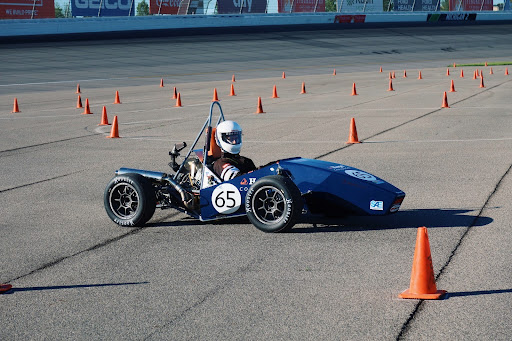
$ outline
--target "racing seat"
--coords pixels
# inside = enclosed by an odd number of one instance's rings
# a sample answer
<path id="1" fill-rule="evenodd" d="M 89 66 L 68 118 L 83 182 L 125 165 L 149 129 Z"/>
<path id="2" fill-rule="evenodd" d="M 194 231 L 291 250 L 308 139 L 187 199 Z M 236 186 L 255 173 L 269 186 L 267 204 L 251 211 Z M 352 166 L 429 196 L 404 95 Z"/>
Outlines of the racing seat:
<path id="1" fill-rule="evenodd" d="M 212 129 L 210 140 L 210 144 L 208 154 L 208 156 L 211 162 L 213 162 L 219 158 L 221 157 L 221 150 L 216 141 L 215 135 L 216 133 L 216 129 L 214 126 Z"/>

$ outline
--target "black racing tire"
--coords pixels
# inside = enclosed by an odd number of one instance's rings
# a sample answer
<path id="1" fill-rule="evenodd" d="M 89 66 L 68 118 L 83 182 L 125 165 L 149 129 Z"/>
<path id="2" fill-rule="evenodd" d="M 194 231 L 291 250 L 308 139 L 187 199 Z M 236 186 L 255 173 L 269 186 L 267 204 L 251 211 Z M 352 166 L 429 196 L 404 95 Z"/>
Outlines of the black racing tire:
<path id="1" fill-rule="evenodd" d="M 107 213 L 111 220 L 120 226 L 137 227 L 144 226 L 145 223 L 151 219 L 155 211 L 156 205 L 156 198 L 155 191 L 150 181 L 146 178 L 138 174 L 131 173 L 116 176 L 109 182 L 104 193 L 104 205 Z"/>
<path id="2" fill-rule="evenodd" d="M 255 227 L 265 232 L 282 232 L 289 231 L 296 223 L 303 209 L 303 202 L 300 191 L 296 186 L 289 178 L 278 175 L 270 175 L 262 178 L 258 180 L 250 187 L 245 200 L 245 207 L 248 218 Z"/>

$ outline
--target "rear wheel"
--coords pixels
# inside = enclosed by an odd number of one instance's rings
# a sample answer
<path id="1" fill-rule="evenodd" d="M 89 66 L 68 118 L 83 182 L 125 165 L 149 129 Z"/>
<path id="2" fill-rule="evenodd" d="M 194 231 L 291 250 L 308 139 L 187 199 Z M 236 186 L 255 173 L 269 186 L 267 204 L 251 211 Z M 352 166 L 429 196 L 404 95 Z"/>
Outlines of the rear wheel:
<path id="1" fill-rule="evenodd" d="M 115 177 L 110 181 L 105 190 L 104 197 L 104 205 L 108 215 L 116 224 L 123 226 L 142 226 L 149 221 L 154 213 L 156 205 L 156 198 L 154 189 L 149 180 L 138 174 L 123 174 Z"/>
<path id="2" fill-rule="evenodd" d="M 289 230 L 293 227 L 302 211 L 303 203 L 300 191 L 291 180 L 285 177 L 276 175 L 264 177 L 255 182 L 250 188 L 246 196 L 245 206 L 247 215 L 252 224 L 259 229 L 265 232 L 283 232 Z"/>

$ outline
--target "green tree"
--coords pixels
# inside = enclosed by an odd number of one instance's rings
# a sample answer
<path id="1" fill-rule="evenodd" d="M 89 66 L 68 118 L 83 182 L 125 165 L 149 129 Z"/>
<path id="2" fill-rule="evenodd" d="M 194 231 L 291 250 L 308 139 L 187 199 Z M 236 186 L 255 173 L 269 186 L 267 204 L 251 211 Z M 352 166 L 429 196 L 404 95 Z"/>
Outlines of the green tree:
<path id="1" fill-rule="evenodd" d="M 65 17 L 62 9 L 59 4 L 55 4 L 55 18 L 63 18 Z"/>
<path id="2" fill-rule="evenodd" d="M 137 6 L 137 15 L 140 16 L 145 16 L 149 15 L 149 8 L 148 3 L 144 0 L 140 2 L 139 3 Z"/>
<path id="3" fill-rule="evenodd" d="M 443 11 L 449 11 L 449 0 L 442 0 L 440 6 L 440 10 Z"/>
<path id="4" fill-rule="evenodd" d="M 325 0 L 325 12 L 336 12 L 336 0 Z"/>

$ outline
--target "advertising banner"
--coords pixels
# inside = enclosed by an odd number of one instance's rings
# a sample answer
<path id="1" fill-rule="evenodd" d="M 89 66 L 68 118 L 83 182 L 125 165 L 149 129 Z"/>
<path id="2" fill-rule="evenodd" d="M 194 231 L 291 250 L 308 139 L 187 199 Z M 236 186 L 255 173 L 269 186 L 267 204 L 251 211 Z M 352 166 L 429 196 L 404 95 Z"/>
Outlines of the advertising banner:
<path id="1" fill-rule="evenodd" d="M 267 0 L 217 0 L 218 14 L 227 14 L 250 13 L 265 13 L 267 2 Z M 242 11 L 240 10 L 242 6 Z"/>
<path id="2" fill-rule="evenodd" d="M 337 0 L 337 3 L 339 11 L 340 12 L 383 12 L 383 0 Z"/>
<path id="3" fill-rule="evenodd" d="M 394 0 L 394 11 L 424 11 L 433 12 L 440 10 L 439 0 Z M 413 8 L 414 5 L 414 10 Z"/>
<path id="4" fill-rule="evenodd" d="M 72 16 L 96 17 L 99 16 L 103 17 L 114 16 L 135 16 L 135 0 L 71 0 L 71 4 Z"/>
<path id="5" fill-rule="evenodd" d="M 0 0 L 0 19 L 10 19 L 53 18 L 55 17 L 54 0 Z"/>
<path id="6" fill-rule="evenodd" d="M 311 13 L 316 12 L 325 12 L 325 0 L 278 0 L 278 13 L 290 13 L 307 12 Z"/>
<path id="7" fill-rule="evenodd" d="M 177 14 L 181 1 L 182 0 L 149 0 L 149 13 L 152 14 Z"/>
<path id="8" fill-rule="evenodd" d="M 449 0 L 449 10 L 452 11 L 493 11 L 493 0 Z"/>

